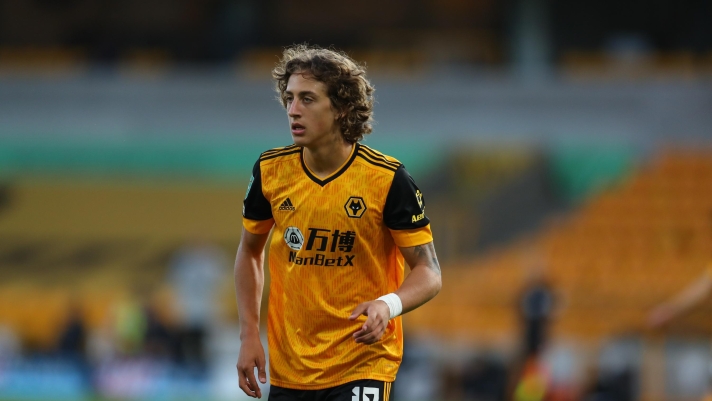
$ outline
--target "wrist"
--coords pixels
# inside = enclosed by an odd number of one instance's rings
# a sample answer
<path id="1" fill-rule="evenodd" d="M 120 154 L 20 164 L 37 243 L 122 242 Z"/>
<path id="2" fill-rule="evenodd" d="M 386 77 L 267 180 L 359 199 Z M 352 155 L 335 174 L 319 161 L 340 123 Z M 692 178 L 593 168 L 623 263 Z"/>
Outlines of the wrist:
<path id="1" fill-rule="evenodd" d="M 390 315 L 389 319 L 393 319 L 395 317 L 399 316 L 402 312 L 402 303 L 400 298 L 397 294 L 393 293 L 389 293 L 376 299 L 383 301 L 389 307 Z"/>
<path id="2" fill-rule="evenodd" d="M 240 334 L 239 336 L 241 341 L 243 341 L 247 338 L 254 337 L 259 337 L 260 334 L 258 325 L 254 327 L 246 326 L 248 327 L 243 326 L 240 330 Z"/>

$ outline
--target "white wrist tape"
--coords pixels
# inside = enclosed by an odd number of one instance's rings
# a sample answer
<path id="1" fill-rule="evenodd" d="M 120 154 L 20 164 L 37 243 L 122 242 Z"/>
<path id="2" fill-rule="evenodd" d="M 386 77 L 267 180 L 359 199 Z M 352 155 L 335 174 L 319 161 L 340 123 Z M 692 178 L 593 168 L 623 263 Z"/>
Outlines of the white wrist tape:
<path id="1" fill-rule="evenodd" d="M 390 310 L 390 318 L 388 319 L 393 319 L 394 317 L 399 316 L 402 312 L 402 304 L 401 300 L 398 295 L 394 293 L 390 293 L 377 298 L 377 299 L 385 302 L 388 306 Z"/>

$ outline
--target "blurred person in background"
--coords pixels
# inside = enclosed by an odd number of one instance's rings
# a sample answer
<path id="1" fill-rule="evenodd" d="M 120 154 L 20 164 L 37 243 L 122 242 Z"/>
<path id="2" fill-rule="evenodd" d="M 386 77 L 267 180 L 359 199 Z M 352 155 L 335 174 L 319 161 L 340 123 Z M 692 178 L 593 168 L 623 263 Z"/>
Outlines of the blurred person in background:
<path id="1" fill-rule="evenodd" d="M 589 375 L 591 381 L 584 388 L 580 398 L 584 401 L 631 401 L 636 400 L 635 387 L 635 373 L 629 368 L 625 368 L 619 371 L 601 371 L 593 368 Z"/>
<path id="2" fill-rule="evenodd" d="M 299 44 L 285 50 L 278 66 L 273 72 L 279 97 L 286 110 L 294 144 L 264 152 L 254 166 L 243 207 L 243 231 L 235 262 L 235 283 L 240 324 L 241 347 L 237 365 L 240 387 L 248 396 L 261 398 L 262 394 L 254 372 L 261 383 L 266 383 L 265 354 L 259 335 L 259 315 L 264 276 L 263 269 L 264 247 L 273 228 L 269 262 L 271 277 L 268 317 L 268 337 L 270 361 L 270 400 L 387 400 L 402 358 L 403 343 L 401 314 L 413 310 L 434 297 L 441 288 L 440 267 L 435 253 L 429 221 L 425 214 L 422 194 L 402 164 L 395 159 L 359 144 L 364 135 L 371 132 L 373 88 L 366 78 L 364 69 L 343 53 Z M 404 279 L 404 258 L 410 267 L 410 274 Z"/>
<path id="3" fill-rule="evenodd" d="M 462 379 L 464 400 L 493 401 L 503 400 L 505 398 L 507 386 L 507 369 L 504 363 L 493 353 L 489 352 L 474 357 L 465 365 Z"/>
<path id="4" fill-rule="evenodd" d="M 683 289 L 674 297 L 656 306 L 648 315 L 648 326 L 652 328 L 659 328 L 703 302 L 712 292 L 712 261 L 700 276 Z M 712 401 L 712 361 L 709 361 L 708 372 L 709 376 L 707 394 L 704 401 Z"/>
<path id="5" fill-rule="evenodd" d="M 546 263 L 540 255 L 530 255 L 530 267 L 527 272 L 526 281 L 521 291 L 517 304 L 521 330 L 520 354 L 514 364 L 511 377 L 513 381 L 509 390 L 514 400 L 542 401 L 550 390 L 550 378 L 549 369 L 543 357 L 548 340 L 549 327 L 556 310 L 556 297 L 547 276 Z"/>
<path id="6" fill-rule="evenodd" d="M 82 364 L 86 361 L 86 353 L 87 331 L 82 316 L 80 307 L 78 303 L 72 302 L 70 305 L 67 320 L 59 335 L 56 351 L 60 357 L 69 359 Z"/>
<path id="7" fill-rule="evenodd" d="M 218 304 L 219 288 L 228 268 L 228 259 L 224 251 L 216 245 L 204 240 L 194 240 L 178 250 L 173 258 L 169 268 L 169 280 L 175 293 L 178 310 L 178 318 L 180 327 L 178 328 L 176 350 L 178 363 L 199 372 L 204 371 L 207 365 L 206 356 L 206 340 L 211 328 L 215 325 L 218 318 Z"/>
<path id="8" fill-rule="evenodd" d="M 176 348 L 174 331 L 172 327 L 162 320 L 155 305 L 149 303 L 145 308 L 146 326 L 144 340 L 144 353 L 149 357 L 159 360 L 168 360 L 175 356 L 173 352 Z"/>
<path id="9" fill-rule="evenodd" d="M 0 324 L 0 362 L 8 361 L 18 357 L 21 353 L 21 343 L 15 330 L 10 326 L 4 324 Z"/>
<path id="10" fill-rule="evenodd" d="M 554 292 L 546 276 L 546 268 L 544 264 L 540 262 L 531 269 L 526 283 L 523 289 L 518 303 L 520 320 L 522 328 L 521 345 L 524 359 L 539 356 L 546 345 L 548 340 L 549 327 L 555 311 L 556 304 L 556 300 Z"/>
<path id="11" fill-rule="evenodd" d="M 81 304 L 77 299 L 70 301 L 68 316 L 64 326 L 60 332 L 56 346 L 56 350 L 58 357 L 74 366 L 81 374 L 86 386 L 93 389 L 94 383 L 93 371 L 89 353 L 89 330 L 85 321 Z"/>
<path id="12" fill-rule="evenodd" d="M 142 296 L 139 291 L 134 290 L 129 294 L 124 295 L 114 306 L 113 317 L 113 326 L 116 343 L 119 353 L 124 356 L 139 356 L 143 350 L 144 340 L 146 331 L 147 321 Z"/>

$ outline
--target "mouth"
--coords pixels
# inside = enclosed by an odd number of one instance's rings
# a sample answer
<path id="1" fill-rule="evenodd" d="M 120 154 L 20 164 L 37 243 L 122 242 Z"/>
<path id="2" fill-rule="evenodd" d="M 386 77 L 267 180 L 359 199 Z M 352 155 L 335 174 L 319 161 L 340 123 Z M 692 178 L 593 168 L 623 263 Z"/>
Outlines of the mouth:
<path id="1" fill-rule="evenodd" d="M 305 127 L 302 125 L 298 123 L 292 123 L 291 126 L 291 131 L 293 135 L 303 135 L 305 131 Z"/>

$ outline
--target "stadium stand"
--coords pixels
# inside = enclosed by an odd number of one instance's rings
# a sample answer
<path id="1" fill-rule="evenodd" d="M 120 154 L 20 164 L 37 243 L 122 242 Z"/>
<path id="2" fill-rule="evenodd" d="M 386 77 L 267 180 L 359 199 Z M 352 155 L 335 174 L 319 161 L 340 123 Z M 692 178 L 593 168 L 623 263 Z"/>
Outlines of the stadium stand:
<path id="1" fill-rule="evenodd" d="M 406 330 L 434 334 L 486 343 L 508 341 L 517 330 L 516 299 L 529 274 L 527 268 L 534 248 L 548 264 L 548 273 L 564 306 L 554 324 L 554 335 L 593 341 L 612 335 L 642 330 L 645 315 L 651 307 L 675 293 L 701 272 L 712 254 L 712 231 L 709 224 L 712 211 L 712 152 L 670 151 L 664 153 L 618 186 L 586 200 L 565 217 L 553 218 L 538 232 L 496 248 L 477 258 L 448 262 L 443 268 L 444 292 L 431 303 L 406 316 Z M 6 188 L 8 201 L 0 217 L 0 321 L 14 328 L 28 345 L 37 348 L 51 347 L 72 300 L 79 299 L 87 322 L 94 327 L 100 325 L 114 303 L 131 292 L 137 283 L 158 293 L 152 300 L 169 320 L 171 313 L 170 289 L 161 285 L 170 256 L 180 244 L 208 225 L 211 240 L 233 253 L 239 238 L 239 206 L 243 190 L 225 186 L 153 184 L 140 185 L 72 183 L 59 184 L 45 181 L 21 181 Z M 674 329 L 680 332 L 704 334 L 712 333 L 708 318 L 712 305 L 708 305 L 684 317 Z M 225 310 L 232 310 L 234 301 L 230 291 L 226 291 Z"/>
<path id="2" fill-rule="evenodd" d="M 0 216 L 0 323 L 10 326 L 21 338 L 27 349 L 45 350 L 52 348 L 72 302 L 77 302 L 89 327 L 98 327 L 104 323 L 117 301 L 140 292 L 166 320 L 170 321 L 172 303 L 170 289 L 165 285 L 167 264 L 174 253 L 183 243 L 200 237 L 223 247 L 231 254 L 236 250 L 240 229 L 240 205 L 244 190 L 223 185 L 152 183 L 134 183 L 62 182 L 42 180 L 27 180 L 7 186 L 8 201 Z M 225 302 L 234 310 L 234 296 L 226 290 Z"/>
<path id="3" fill-rule="evenodd" d="M 515 301 L 527 277 L 532 254 L 539 253 L 548 266 L 548 275 L 558 292 L 563 306 L 552 328 L 555 336 L 595 342 L 614 335 L 641 334 L 644 329 L 645 316 L 653 306 L 675 294 L 703 271 L 712 256 L 712 151 L 668 150 L 616 187 L 589 199 L 565 217 L 554 218 L 537 233 L 491 251 L 472 260 L 443 267 L 443 288 L 449 289 L 426 306 L 406 316 L 406 325 L 411 331 L 434 332 L 446 337 L 462 338 L 475 342 L 505 341 L 516 329 Z M 682 318 L 671 330 L 681 334 L 712 335 L 709 319 L 712 303 Z"/>

